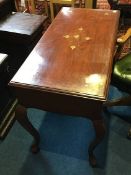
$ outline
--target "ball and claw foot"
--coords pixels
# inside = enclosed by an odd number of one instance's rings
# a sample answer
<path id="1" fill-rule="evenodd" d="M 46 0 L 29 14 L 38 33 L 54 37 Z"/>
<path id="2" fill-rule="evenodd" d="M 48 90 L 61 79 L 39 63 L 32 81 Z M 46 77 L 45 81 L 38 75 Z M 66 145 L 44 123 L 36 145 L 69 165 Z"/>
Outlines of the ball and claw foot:
<path id="1" fill-rule="evenodd" d="M 31 151 L 33 154 L 37 154 L 40 150 L 39 146 L 37 144 L 33 144 L 31 147 Z"/>

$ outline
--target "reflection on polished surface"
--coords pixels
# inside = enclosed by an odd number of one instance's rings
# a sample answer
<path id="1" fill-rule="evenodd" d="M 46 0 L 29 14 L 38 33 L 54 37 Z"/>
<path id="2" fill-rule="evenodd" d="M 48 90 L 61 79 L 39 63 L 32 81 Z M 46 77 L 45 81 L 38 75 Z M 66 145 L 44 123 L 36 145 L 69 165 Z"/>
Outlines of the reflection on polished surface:
<path id="1" fill-rule="evenodd" d="M 107 83 L 106 82 L 106 78 L 108 78 L 104 75 L 100 74 L 92 74 L 86 77 L 85 78 L 85 85 L 84 89 L 88 89 L 87 90 L 89 94 L 98 95 L 96 94 L 102 95 L 103 89 L 103 84 Z"/>
<path id="2" fill-rule="evenodd" d="M 36 84 L 40 82 L 38 81 L 41 79 L 37 78 L 37 75 L 40 70 L 44 71 L 44 67 L 46 67 L 46 59 L 41 57 L 40 54 L 36 53 L 38 52 L 33 52 L 32 55 L 34 59 L 30 60 L 32 61 L 26 64 L 24 64 L 24 68 L 25 72 L 24 70 L 23 74 L 16 74 L 16 78 L 18 77 L 20 81 L 24 83 L 28 81 L 28 84 L 33 83 L 35 82 Z M 37 58 L 37 59 L 34 58 L 38 57 Z"/>
<path id="3" fill-rule="evenodd" d="M 62 12 L 65 16 L 69 16 L 70 18 L 70 13 L 72 13 L 72 10 L 67 8 L 63 8 L 62 11 Z"/>
<path id="4" fill-rule="evenodd" d="M 114 38 L 112 37 L 117 31 L 113 29 L 116 28 L 117 19 L 118 13 L 114 13 L 113 11 L 107 10 L 101 11 L 103 10 L 83 9 L 63 8 L 55 20 L 50 26 L 47 33 L 46 31 L 43 36 L 30 55 L 24 64 L 13 79 L 13 83 L 19 79 L 21 83 L 29 85 L 38 86 L 43 89 L 54 89 L 59 92 L 64 91 L 68 93 L 75 93 L 81 95 L 90 96 L 94 97 L 95 96 L 102 99 L 106 99 L 107 92 L 107 88 L 109 83 L 108 78 L 110 75 L 109 69 L 112 62 L 112 59 L 111 59 L 114 46 L 112 43 L 114 43 Z M 113 20 L 114 19 L 111 26 L 109 21 Z M 107 39 L 105 36 L 108 34 Z M 104 14 L 108 13 L 108 15 Z"/>

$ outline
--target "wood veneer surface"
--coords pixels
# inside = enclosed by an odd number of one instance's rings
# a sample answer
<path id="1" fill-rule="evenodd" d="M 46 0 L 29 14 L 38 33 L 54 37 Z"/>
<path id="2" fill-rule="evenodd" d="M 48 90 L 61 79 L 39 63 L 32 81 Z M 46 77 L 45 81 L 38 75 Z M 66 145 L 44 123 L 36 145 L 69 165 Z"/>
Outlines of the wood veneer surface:
<path id="1" fill-rule="evenodd" d="M 112 68 L 113 56 L 116 39 L 117 29 L 119 18 L 119 12 L 110 10 L 87 9 L 81 8 L 72 8 L 64 7 L 57 16 L 53 22 L 45 33 L 19 70 L 10 82 L 10 86 L 20 89 L 19 88 L 33 89 L 36 91 L 54 91 L 62 93 L 73 94 L 85 97 L 95 98 L 105 100 L 107 96 L 110 79 Z"/>

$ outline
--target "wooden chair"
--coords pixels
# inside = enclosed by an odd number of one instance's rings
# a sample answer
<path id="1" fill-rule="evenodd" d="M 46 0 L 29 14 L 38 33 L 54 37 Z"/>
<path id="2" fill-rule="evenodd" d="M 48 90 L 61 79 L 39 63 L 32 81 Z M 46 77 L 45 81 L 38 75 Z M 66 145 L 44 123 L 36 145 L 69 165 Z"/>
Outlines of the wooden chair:
<path id="1" fill-rule="evenodd" d="M 75 7 L 76 0 L 50 0 L 50 9 L 51 17 L 51 21 L 53 21 L 54 17 L 54 4 L 71 5 L 69 6 Z M 85 0 L 85 8 L 92 8 L 93 6 L 93 0 Z M 81 7 L 82 1 L 83 0 L 79 0 L 78 4 L 79 2 L 79 7 Z"/>
<path id="2" fill-rule="evenodd" d="M 129 93 L 129 96 L 127 96 L 117 99 L 112 100 L 105 103 L 105 106 L 109 107 L 114 106 L 131 106 L 131 44 L 130 47 L 129 53 L 128 53 L 121 58 L 120 59 L 121 52 L 126 42 L 130 40 L 130 45 L 131 43 L 131 28 L 129 28 L 125 34 L 126 35 L 124 35 L 117 39 L 118 47 L 116 54 L 115 53 L 114 68 L 112 74 L 112 84 L 118 88 L 119 89 L 128 93 Z M 131 140 L 131 130 L 130 128 L 128 135 L 128 136 Z"/>
<path id="3" fill-rule="evenodd" d="M 108 0 L 108 2 L 110 5 L 111 9 L 118 10 L 120 10 L 121 14 L 121 19 L 120 17 L 121 21 L 121 25 L 122 23 L 124 26 L 125 22 L 126 21 L 130 21 L 131 19 L 131 0 Z M 127 19 L 129 20 L 126 20 Z"/>
<path id="4" fill-rule="evenodd" d="M 96 8 L 97 0 L 85 0 L 85 8 Z"/>
<path id="5" fill-rule="evenodd" d="M 48 16 L 48 1 L 46 0 L 24 0 L 25 8 L 25 12 L 31 13 L 32 14 L 36 14 L 37 12 L 36 4 L 39 2 L 41 2 L 41 6 L 43 3 L 43 5 L 45 9 L 45 14 L 44 12 L 40 14 L 43 14 L 47 16 Z M 17 1 L 22 1 L 20 0 L 16 0 L 17 3 L 16 4 L 16 8 L 18 5 L 17 6 L 18 2 Z"/>
<path id="6" fill-rule="evenodd" d="M 74 7 L 75 3 L 75 0 L 50 0 L 50 9 L 51 17 L 51 21 L 53 21 L 54 17 L 54 4 L 60 4 L 65 5 L 69 5 L 73 7 Z"/>

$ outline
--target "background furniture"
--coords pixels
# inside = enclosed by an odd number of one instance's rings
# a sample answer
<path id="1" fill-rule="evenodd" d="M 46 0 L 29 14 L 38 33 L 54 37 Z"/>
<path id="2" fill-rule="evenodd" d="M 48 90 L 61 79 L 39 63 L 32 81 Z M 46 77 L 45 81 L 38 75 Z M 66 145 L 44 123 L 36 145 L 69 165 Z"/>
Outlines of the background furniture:
<path id="1" fill-rule="evenodd" d="M 1 76 L 5 76 L 8 81 L 6 81 L 6 85 L 1 89 L 6 92 L 5 96 L 3 92 L 2 95 L 1 101 L 3 101 L 0 108 L 1 123 L 6 120 L 7 121 L 11 120 L 10 117 L 9 111 L 12 107 L 13 104 L 9 102 L 11 102 L 13 97 L 12 97 L 11 93 L 7 90 L 6 86 L 10 80 L 25 60 L 28 55 L 32 50 L 40 38 L 43 34 L 44 30 L 44 25 L 46 21 L 47 17 L 42 15 L 29 14 L 27 13 L 16 12 L 15 4 L 13 0 L 1 0 L 0 3 L 0 52 L 9 55 L 7 61 L 8 59 L 6 66 L 6 71 L 5 75 L 1 75 Z M 8 129 L 7 125 L 4 124 L 4 129 L 2 124 L 1 128 L 2 127 L 4 131 L 5 134 L 5 130 L 9 130 Z M 7 108 L 6 113 L 2 111 L 6 108 Z M 4 135 L 2 134 L 1 138 L 4 138 Z M 4 77 L 0 80 L 3 81 Z M 5 91 L 3 89 L 5 86 Z M 6 102 L 4 102 L 5 99 Z"/>
<path id="2" fill-rule="evenodd" d="M 10 68 L 15 73 L 31 51 L 38 41 L 42 35 L 44 30 L 44 24 L 47 18 L 46 16 L 17 12 L 12 12 L 16 9 L 13 8 L 12 10 L 12 6 L 15 7 L 14 2 L 13 0 L 3 0 L 0 5 L 1 10 L 0 8 L 1 13 L 7 6 L 6 14 L 5 11 L 3 16 L 3 12 L 2 16 L 0 20 L 0 41 L 1 39 L 0 46 L 0 52 L 7 53 L 10 57 L 10 64 L 11 64 Z"/>
<path id="3" fill-rule="evenodd" d="M 56 4 L 60 4 L 64 6 L 64 5 L 69 6 L 76 7 L 76 0 L 50 0 L 49 4 L 50 2 L 50 9 L 51 17 L 51 21 L 53 21 L 55 15 L 54 14 L 54 5 Z M 95 1 L 91 0 L 84 0 L 84 7 L 87 8 L 91 8 L 96 7 L 96 1 L 94 0 Z M 77 3 L 78 4 L 77 7 L 82 7 L 82 0 L 78 0 Z"/>
<path id="4" fill-rule="evenodd" d="M 38 13 L 43 14 L 45 14 L 43 15 L 49 16 L 48 7 L 48 0 L 24 0 L 25 4 L 26 11 L 33 14 L 40 14 Z"/>
<path id="5" fill-rule="evenodd" d="M 113 72 L 112 77 L 112 84 L 117 87 L 121 90 L 126 92 L 130 94 L 130 95 L 125 97 L 125 96 L 119 99 L 115 99 L 111 101 L 105 103 L 105 105 L 109 107 L 114 106 L 131 106 L 131 50 L 130 48 L 130 52 L 125 55 L 121 58 L 120 57 L 121 53 L 125 43 L 129 40 L 131 45 L 131 28 L 129 28 L 125 34 L 126 35 L 124 35 L 117 39 L 118 47 L 117 51 L 115 55 L 115 60 Z M 131 138 L 131 130 L 130 128 L 128 135 L 129 138 Z"/>
<path id="6" fill-rule="evenodd" d="M 121 24 L 124 25 L 127 23 L 129 23 L 130 20 L 131 22 L 131 0 L 108 0 L 108 1 L 110 5 L 111 9 L 120 10 L 121 14 Z"/>
<path id="7" fill-rule="evenodd" d="M 8 71 L 8 67 L 9 57 L 7 54 L 1 54 L 0 52 L 0 139 L 4 137 L 6 137 L 5 136 L 10 128 L 14 122 L 14 110 L 16 105 L 16 101 L 14 97 L 11 93 L 8 86 L 8 83 L 11 78 L 11 76 Z"/>
<path id="8" fill-rule="evenodd" d="M 75 0 L 50 0 L 49 4 L 50 2 L 50 9 L 51 17 L 51 21 L 53 21 L 54 17 L 54 4 L 58 4 L 67 5 L 71 5 L 73 8 L 75 4 Z"/>
<path id="9" fill-rule="evenodd" d="M 0 41 L 1 39 L 0 46 L 0 52 L 6 53 L 10 56 L 10 60 L 9 61 L 11 65 L 10 70 L 14 71 L 14 74 L 16 72 L 22 63 L 26 58 L 38 41 L 42 35 L 45 29 L 45 25 L 47 17 L 42 15 L 37 15 L 25 13 L 16 12 L 16 10 L 14 0 L 4 0 L 0 1 Z"/>
<path id="10" fill-rule="evenodd" d="M 97 5 L 97 0 L 85 0 L 85 8 L 94 8 L 95 9 Z"/>

